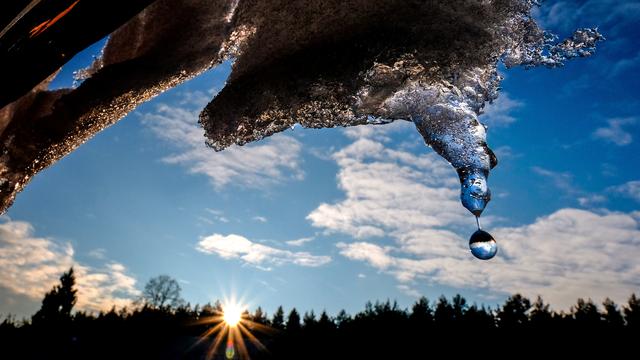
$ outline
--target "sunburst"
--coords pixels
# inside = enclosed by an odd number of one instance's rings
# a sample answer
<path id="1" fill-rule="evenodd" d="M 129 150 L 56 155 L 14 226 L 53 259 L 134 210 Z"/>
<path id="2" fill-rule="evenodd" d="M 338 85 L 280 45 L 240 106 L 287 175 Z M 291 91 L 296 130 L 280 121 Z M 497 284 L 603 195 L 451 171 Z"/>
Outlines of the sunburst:
<path id="1" fill-rule="evenodd" d="M 261 351 L 266 351 L 264 345 L 251 333 L 255 331 L 266 333 L 271 332 L 271 328 L 251 320 L 245 306 L 235 300 L 227 301 L 222 305 L 222 309 L 216 309 L 214 315 L 200 320 L 197 324 L 210 324 L 211 326 L 207 331 L 202 334 L 196 345 L 213 338 L 211 345 L 207 353 L 207 359 L 211 359 L 220 350 L 220 346 L 226 341 L 225 357 L 228 359 L 249 359 L 249 354 L 246 346 L 245 339 L 248 339 L 252 345 Z"/>

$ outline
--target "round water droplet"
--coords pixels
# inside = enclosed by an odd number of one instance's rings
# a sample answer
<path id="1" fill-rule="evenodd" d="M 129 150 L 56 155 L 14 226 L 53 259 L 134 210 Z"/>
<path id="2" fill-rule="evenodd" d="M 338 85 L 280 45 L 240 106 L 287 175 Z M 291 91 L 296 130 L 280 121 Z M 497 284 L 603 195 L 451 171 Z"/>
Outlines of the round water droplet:
<path id="1" fill-rule="evenodd" d="M 469 241 L 469 246 L 472 254 L 477 258 L 483 260 L 488 260 L 492 258 L 496 255 L 498 249 L 497 244 L 495 240 L 492 235 L 487 232 L 480 229 L 473 233 Z"/>

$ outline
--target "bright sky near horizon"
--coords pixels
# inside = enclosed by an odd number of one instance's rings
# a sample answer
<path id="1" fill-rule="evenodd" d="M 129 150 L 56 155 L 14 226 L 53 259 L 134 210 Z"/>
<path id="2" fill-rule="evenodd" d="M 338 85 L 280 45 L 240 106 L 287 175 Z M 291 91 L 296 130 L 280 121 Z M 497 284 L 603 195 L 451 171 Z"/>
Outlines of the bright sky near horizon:
<path id="1" fill-rule="evenodd" d="M 203 131 L 197 126 L 198 112 L 223 86 L 231 64 L 224 64 L 152 100 L 33 179 L 0 222 L 0 314 L 32 315 L 38 308 L 43 295 L 72 264 L 78 272 L 79 308 L 94 311 L 127 304 L 153 275 L 167 274 L 179 280 L 186 301 L 203 304 L 236 294 L 252 308 L 260 305 L 270 313 L 280 304 L 289 309 L 357 312 L 369 300 L 397 299 L 401 306 L 408 306 L 419 296 L 436 297 L 460 293 L 472 301 L 494 305 L 515 291 L 533 297 L 539 294 L 557 309 L 567 309 L 581 296 L 599 302 L 608 296 L 621 303 L 640 288 L 640 45 L 640 1 L 589 0 L 548 1 L 539 12 L 542 26 L 564 36 L 577 27 L 598 26 L 607 39 L 592 58 L 574 60 L 561 69 L 501 69 L 505 79 L 502 94 L 480 119 L 489 126 L 488 141 L 501 161 L 488 180 L 494 197 L 484 214 L 481 225 L 495 236 L 501 249 L 495 259 L 486 263 L 473 258 L 468 249 L 468 238 L 475 229 L 475 219 L 459 203 L 459 184 L 455 170 L 426 146 L 411 123 L 337 129 L 309 130 L 298 127 L 253 144 L 216 153 L 204 145 Z M 71 71 L 87 65 L 102 46 L 98 43 L 73 59 L 62 71 L 54 86 L 70 86 Z"/>

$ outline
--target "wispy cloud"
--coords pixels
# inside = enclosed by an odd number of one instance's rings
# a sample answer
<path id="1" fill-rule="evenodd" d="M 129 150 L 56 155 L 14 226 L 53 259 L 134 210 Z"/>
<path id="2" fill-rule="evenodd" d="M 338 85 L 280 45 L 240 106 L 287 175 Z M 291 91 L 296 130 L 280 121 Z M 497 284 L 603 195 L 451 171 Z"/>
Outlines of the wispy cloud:
<path id="1" fill-rule="evenodd" d="M 547 2 L 544 7 L 541 16 L 542 26 L 556 28 L 565 31 L 571 30 L 577 27 L 591 24 L 595 25 L 606 26 L 613 31 L 617 31 L 619 27 L 634 21 L 640 13 L 640 3 L 633 1 L 605 0 L 589 0 L 585 1 L 561 1 Z"/>
<path id="2" fill-rule="evenodd" d="M 303 237 L 305 238 L 301 238 L 293 240 L 286 241 L 286 245 L 287 244 L 291 246 L 301 246 L 314 240 L 314 237 Z"/>
<path id="3" fill-rule="evenodd" d="M 627 197 L 636 201 L 640 202 L 640 183 L 639 179 L 634 181 L 630 181 L 620 185 L 614 186 L 607 188 L 607 191 L 621 195 Z"/>
<path id="4" fill-rule="evenodd" d="M 582 192 L 574 186 L 573 177 L 570 173 L 566 172 L 559 172 L 551 170 L 537 166 L 533 166 L 531 169 L 534 173 L 545 178 L 551 182 L 554 186 L 560 190 L 564 191 L 568 195 L 575 195 Z"/>
<path id="5" fill-rule="evenodd" d="M 33 227 L 28 222 L 5 220 L 0 225 L 0 285 L 6 288 L 15 294 L 36 300 L 41 299 L 57 282 L 59 277 L 73 265 L 75 271 L 78 293 L 77 309 L 95 311 L 106 310 L 115 305 L 119 307 L 127 305 L 140 293 L 136 288 L 136 279 L 127 273 L 125 266 L 116 262 L 108 262 L 101 267 L 95 267 L 77 262 L 74 258 L 74 249 L 70 243 L 58 242 L 50 238 L 35 236 Z"/>
<path id="6" fill-rule="evenodd" d="M 623 146 L 631 144 L 633 141 L 632 133 L 626 129 L 637 123 L 637 119 L 633 117 L 628 117 L 626 118 L 615 118 L 607 120 L 608 126 L 597 128 L 592 134 L 594 138 L 604 140 L 619 146 Z"/>
<path id="7" fill-rule="evenodd" d="M 228 223 L 230 220 L 225 216 L 223 211 L 214 209 L 206 208 L 205 207 L 205 211 L 210 214 L 213 220 L 224 223 Z M 202 220 L 207 219 L 211 220 L 208 217 L 201 217 Z M 211 221 L 210 224 L 214 222 L 212 221 Z"/>
<path id="8" fill-rule="evenodd" d="M 466 237 L 458 234 L 463 229 L 471 231 L 471 216 L 459 205 L 457 180 L 448 164 L 431 154 L 419 156 L 387 148 L 383 143 L 367 138 L 361 138 L 332 156 L 339 166 L 338 185 L 345 193 L 345 198 L 335 203 L 323 203 L 307 216 L 312 224 L 327 231 L 344 233 L 354 237 L 355 242 L 338 242 L 337 247 L 342 256 L 368 265 L 397 279 L 402 292 L 415 294 L 417 283 L 438 284 L 460 288 L 482 289 L 497 294 L 520 292 L 530 296 L 541 295 L 557 306 L 567 308 L 578 297 L 591 297 L 595 299 L 611 296 L 617 300 L 623 300 L 640 285 L 640 269 L 635 260 L 640 254 L 640 219 L 632 214 L 607 212 L 603 213 L 569 208 L 560 210 L 527 225 L 497 228 L 491 231 L 500 244 L 499 256 L 487 264 L 479 261 L 470 256 Z M 559 187 L 570 187 L 571 175 L 561 173 Z M 554 178 L 560 174 L 538 167 L 538 174 Z"/>
<path id="9" fill-rule="evenodd" d="M 504 127 L 509 125 L 516 121 L 516 119 L 512 112 L 524 106 L 523 102 L 511 98 L 508 93 L 503 93 L 491 104 L 487 104 L 484 114 L 480 116 L 480 121 L 489 127 Z"/>
<path id="10" fill-rule="evenodd" d="M 254 216 L 252 219 L 255 221 L 262 223 L 267 223 L 268 221 L 268 219 L 266 217 L 262 216 Z"/>
<path id="11" fill-rule="evenodd" d="M 185 166 L 190 173 L 206 175 L 210 180 L 213 186 L 218 189 L 231 185 L 243 187 L 258 188 L 289 180 L 299 180 L 303 178 L 304 174 L 300 167 L 301 143 L 294 138 L 280 134 L 259 142 L 243 146 L 233 146 L 221 152 L 216 152 L 205 145 L 204 131 L 197 123 L 198 116 L 197 111 L 184 107 L 161 104 L 152 112 L 142 114 L 143 123 L 147 125 L 159 138 L 173 145 L 179 152 L 162 159 L 165 163 Z"/>
<path id="12" fill-rule="evenodd" d="M 198 242 L 196 249 L 201 252 L 207 254 L 216 254 L 225 259 L 239 259 L 246 263 L 268 271 L 271 265 L 279 266 L 286 264 L 291 264 L 309 267 L 317 267 L 329 263 L 332 259 L 328 256 L 323 256 L 313 255 L 307 252 L 294 252 L 280 249 L 254 242 L 240 235 L 232 234 L 227 235 L 217 234 L 213 234 L 205 237 Z"/>

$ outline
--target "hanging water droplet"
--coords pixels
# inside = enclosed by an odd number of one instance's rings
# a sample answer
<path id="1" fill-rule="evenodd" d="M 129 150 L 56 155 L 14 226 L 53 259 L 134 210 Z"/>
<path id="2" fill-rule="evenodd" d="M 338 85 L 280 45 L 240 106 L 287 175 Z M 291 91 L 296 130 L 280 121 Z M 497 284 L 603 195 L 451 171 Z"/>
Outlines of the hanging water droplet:
<path id="1" fill-rule="evenodd" d="M 477 258 L 483 260 L 488 260 L 492 258 L 496 255 L 498 249 L 497 244 L 495 240 L 492 235 L 482 229 L 478 229 L 477 231 L 473 233 L 469 241 L 469 246 L 472 254 Z"/>

